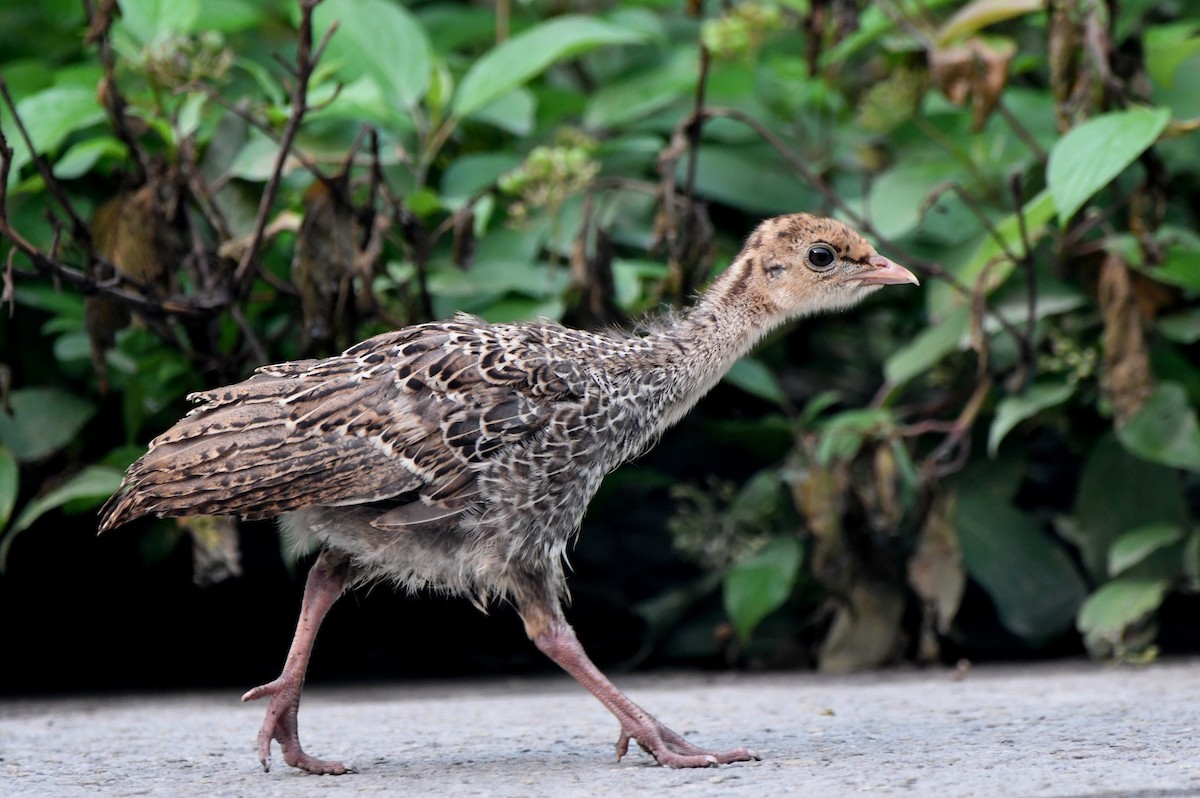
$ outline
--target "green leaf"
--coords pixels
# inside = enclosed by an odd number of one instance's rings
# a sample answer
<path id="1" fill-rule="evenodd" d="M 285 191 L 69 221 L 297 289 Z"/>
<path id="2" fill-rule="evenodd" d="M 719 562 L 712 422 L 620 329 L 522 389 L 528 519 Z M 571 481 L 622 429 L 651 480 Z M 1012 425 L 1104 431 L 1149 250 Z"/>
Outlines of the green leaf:
<path id="1" fill-rule="evenodd" d="M 200 0 L 120 0 L 121 16 L 121 23 L 141 44 L 145 45 L 168 36 L 193 32 L 194 26 L 200 15 L 201 4 Z"/>
<path id="2" fill-rule="evenodd" d="M 798 419 L 799 427 L 804 428 L 811 427 L 824 412 L 842 400 L 840 395 L 836 390 L 826 390 L 813 397 L 802 409 Z"/>
<path id="3" fill-rule="evenodd" d="M 187 95 L 179 109 L 177 127 L 179 137 L 188 137 L 196 133 L 202 120 L 202 113 L 208 101 L 207 95 L 198 92 Z"/>
<path id="4" fill-rule="evenodd" d="M 1154 143 L 1170 121 L 1170 109 L 1148 109 L 1138 108 L 1097 116 L 1072 129 L 1055 144 L 1050 153 L 1046 173 L 1048 189 L 1052 193 L 1061 225 L 1065 227 L 1073 215 L 1099 191 L 1116 177 Z"/>
<path id="5" fill-rule="evenodd" d="M 894 426 L 894 420 L 890 410 L 885 408 L 878 409 L 854 409 L 841 412 L 826 420 L 820 427 L 820 437 L 815 458 L 822 467 L 829 467 L 837 460 L 848 461 L 854 458 L 865 441 Z"/>
<path id="6" fill-rule="evenodd" d="M 104 120 L 105 114 L 98 102 L 94 88 L 74 86 L 62 86 L 50 88 L 21 100 L 17 106 L 18 114 L 24 123 L 36 153 L 53 152 L 74 132 Z M 14 152 L 10 176 L 10 187 L 18 181 L 20 169 L 31 160 L 31 154 L 22 137 L 11 135 L 8 140 Z"/>
<path id="7" fill-rule="evenodd" d="M 939 322 L 919 333 L 911 342 L 892 353 L 884 363 L 884 377 L 893 386 L 903 385 L 932 367 L 949 354 L 963 346 L 968 331 L 969 309 L 965 306 L 956 309 Z"/>
<path id="8" fill-rule="evenodd" d="M 1160 523 L 1142 527 L 1124 534 L 1114 543 L 1108 554 L 1108 570 L 1110 576 L 1117 576 L 1142 562 L 1151 554 L 1182 539 L 1184 534 L 1183 528 L 1177 525 Z"/>
<path id="9" fill-rule="evenodd" d="M 274 171 L 274 166 L 278 156 L 279 144 L 257 130 L 252 130 L 249 134 L 246 142 L 233 159 L 228 168 L 229 175 L 251 182 L 264 182 L 270 178 Z"/>
<path id="10" fill-rule="evenodd" d="M 234 65 L 239 69 L 246 72 L 258 89 L 262 92 L 264 101 L 270 106 L 280 107 L 285 105 L 288 101 L 288 96 L 284 88 L 274 74 L 263 65 L 249 58 L 239 56 L 235 58 Z"/>
<path id="11" fill-rule="evenodd" d="M 1080 549 L 1085 564 L 1096 581 L 1107 577 L 1109 551 L 1117 539 L 1127 532 L 1155 523 L 1183 526 L 1188 515 L 1182 485 L 1178 473 L 1169 468 L 1135 457 L 1109 433 L 1094 444 L 1082 472 L 1075 504 L 1072 540 Z"/>
<path id="12" fill-rule="evenodd" d="M 1011 501 L 1021 471 L 1010 467 L 1010 462 L 967 469 L 957 481 L 956 521 L 964 563 L 969 573 L 988 593 L 1004 626 L 1034 647 L 1043 645 L 1069 628 L 1087 593 L 1086 586 L 1066 550 L 1045 533 L 1039 520 L 1015 507 Z"/>
<path id="13" fill-rule="evenodd" d="M 477 242 L 475 264 L 473 271 L 492 261 L 504 261 L 522 264 L 527 267 L 538 260 L 540 249 L 544 242 L 541 231 L 536 230 L 534 225 L 529 228 L 520 230 L 509 227 L 494 230 Z M 457 271 L 462 272 L 456 267 L 452 267 Z M 533 286 L 527 286 L 531 291 Z"/>
<path id="14" fill-rule="evenodd" d="M 663 109 L 682 97 L 687 96 L 694 86 L 698 67 L 698 56 L 693 49 L 676 50 L 666 63 L 656 65 L 651 69 L 637 71 L 619 81 L 603 86 L 590 97 L 582 124 L 589 129 L 618 127 Z"/>
<path id="15" fill-rule="evenodd" d="M 760 147 L 741 147 L 718 145 L 701 145 L 699 149 L 696 178 L 696 193 L 747 212 L 770 214 L 791 212 L 798 208 L 812 207 L 817 204 L 816 193 L 800 181 L 780 177 L 792 173 L 791 169 L 774 151 Z M 681 159 L 679 166 L 680 180 L 685 177 L 686 159 Z"/>
<path id="16" fill-rule="evenodd" d="M 1185 21 L 1172 24 L 1149 27 L 1145 33 L 1145 44 L 1144 55 L 1147 72 L 1153 82 L 1167 88 L 1173 85 L 1176 73 L 1185 61 L 1200 52 L 1200 36 L 1196 35 L 1200 25 L 1194 21 Z"/>
<path id="17" fill-rule="evenodd" d="M 1005 253 L 1005 248 L 1019 258 L 1026 254 L 1022 233 L 1022 222 L 1017 213 L 1012 213 L 994 223 L 995 236 L 986 232 L 981 235 L 980 242 L 965 260 L 957 263 L 948 263 L 947 267 L 962 284 L 972 288 L 984 277 L 983 290 L 989 294 L 1008 279 L 1016 265 Z M 1047 189 L 1027 201 L 1022 210 L 1025 234 L 1031 246 L 1036 244 L 1046 233 L 1054 212 L 1054 198 Z M 926 293 L 927 303 L 931 317 L 938 319 L 967 304 L 968 299 L 954 290 L 946 280 L 931 283 Z"/>
<path id="18" fill-rule="evenodd" d="M 91 402 L 56 388 L 18 388 L 10 393 L 11 416 L 0 409 L 0 441 L 8 447 L 17 462 L 24 463 L 40 460 L 53 454 L 71 442 L 97 409 Z"/>
<path id="19" fill-rule="evenodd" d="M 514 260 L 489 258 L 478 260 L 468 273 L 452 266 L 431 271 L 428 280 L 429 290 L 441 297 L 473 297 L 485 294 L 498 294 L 513 292 L 541 299 L 558 292 L 566 282 L 566 276 L 550 270 L 545 265 Z"/>
<path id="20" fill-rule="evenodd" d="M 643 284 L 646 278 L 661 279 L 661 275 L 665 273 L 665 265 L 651 261 L 618 258 L 613 261 L 612 267 L 614 288 L 613 295 L 617 305 L 632 315 L 638 313 L 648 300 L 648 292 Z M 653 270 L 648 272 L 646 266 Z"/>
<path id="21" fill-rule="evenodd" d="M 406 199 L 406 203 L 411 211 L 419 217 L 427 217 L 438 211 L 441 207 L 441 199 L 437 192 L 427 187 L 422 187 L 411 192 Z"/>
<path id="22" fill-rule="evenodd" d="M 520 159 L 509 153 L 476 153 L 462 156 L 451 163 L 442 174 L 440 189 L 444 199 L 464 200 L 490 186 L 502 175 L 519 165 Z"/>
<path id="23" fill-rule="evenodd" d="M 111 496 L 120 486 L 123 476 L 120 470 L 105 466 L 92 465 L 87 467 L 50 492 L 28 503 L 14 522 L 10 532 L 15 534 L 28 528 L 39 518 L 47 512 L 77 500 L 91 500 L 93 507 Z"/>
<path id="24" fill-rule="evenodd" d="M 856 53 L 867 48 L 892 31 L 903 18 L 899 18 L 879 5 L 867 4 L 862 10 L 857 21 L 857 29 L 845 37 L 835 46 L 822 51 L 819 63 L 822 68 L 840 64 Z M 961 0 L 930 0 L 921 4 L 920 8 L 926 12 L 935 10 L 943 6 L 959 2 Z"/>
<path id="25" fill-rule="evenodd" d="M 732 566 L 725 576 L 723 588 L 724 607 L 734 628 L 743 644 L 748 643 L 755 628 L 771 613 L 783 605 L 792 592 L 800 567 L 803 551 L 800 541 L 793 536 L 780 536 L 772 540 L 757 554 Z"/>
<path id="26" fill-rule="evenodd" d="M 397 136 L 404 136 L 413 130 L 413 119 L 399 99 L 387 95 L 372 76 L 366 75 L 342 84 L 335 100 L 323 107 L 316 108 L 305 119 L 314 123 L 326 123 L 330 120 L 341 120 L 360 124 L 370 123 Z M 315 88 L 310 100 L 312 104 L 329 100 L 337 88 L 333 83 L 327 83 Z M 397 162 L 399 153 L 389 153 L 386 148 L 380 154 L 383 165 Z"/>
<path id="27" fill-rule="evenodd" d="M 78 326 L 82 327 L 84 316 L 84 298 L 79 294 L 47 284 L 43 285 L 27 283 L 16 286 L 14 296 L 17 304 L 45 311 L 53 315 L 78 321 Z"/>
<path id="28" fill-rule="evenodd" d="M 69 180 L 83 176 L 103 157 L 123 158 L 126 154 L 126 148 L 120 141 L 111 136 L 101 136 L 77 143 L 65 152 L 53 165 L 52 172 L 58 179 Z"/>
<path id="29" fill-rule="evenodd" d="M 232 33 L 265 24 L 266 18 L 266 10 L 260 0 L 203 0 L 193 29 L 200 31 L 218 31 L 224 33 Z"/>
<path id="30" fill-rule="evenodd" d="M 751 476 L 740 488 L 729 504 L 728 513 L 732 517 L 763 522 L 778 512 L 788 497 L 782 477 L 778 468 L 767 468 Z"/>
<path id="31" fill-rule="evenodd" d="M 425 94 L 429 85 L 431 65 L 430 46 L 425 30 L 402 5 L 386 0 L 338 0 L 320 4 L 313 12 L 314 37 L 319 38 L 336 20 L 338 28 L 330 41 L 322 64 L 336 64 L 335 73 L 347 83 L 364 76 L 370 77 L 380 90 L 385 101 L 413 107 Z"/>
<path id="32" fill-rule="evenodd" d="M 536 100 L 533 93 L 523 87 L 519 87 L 501 96 L 472 114 L 474 120 L 487 123 L 516 136 L 524 136 L 533 131 Z"/>
<path id="33" fill-rule="evenodd" d="M 464 50 L 482 50 L 494 42 L 496 33 L 496 17 L 493 7 L 452 3 L 429 3 L 420 5 L 414 12 L 427 32 L 435 50 L 438 54 Z"/>
<path id="34" fill-rule="evenodd" d="M 1200 250 L 1194 249 L 1176 244 L 1168 249 L 1164 262 L 1156 268 L 1140 268 L 1140 273 L 1161 282 L 1194 291 L 1200 291 Z"/>
<path id="35" fill-rule="evenodd" d="M 1137 413 L 1118 429 L 1117 435 L 1122 444 L 1136 455 L 1150 461 L 1195 472 L 1200 472 L 1200 429 L 1195 408 L 1190 403 L 1185 389 L 1180 384 L 1163 382 Z"/>
<path id="36" fill-rule="evenodd" d="M 950 158 L 905 161 L 881 173 L 871 185 L 867 205 L 873 227 L 880 236 L 891 239 L 897 238 L 914 230 L 921 220 L 923 204 L 934 189 L 947 180 L 958 177 L 960 167 Z"/>
<path id="37" fill-rule="evenodd" d="M 1177 343 L 1190 344 L 1200 341 L 1200 308 L 1194 308 L 1183 312 L 1159 318 L 1158 328 L 1164 337 Z"/>
<path id="38" fill-rule="evenodd" d="M 19 487 L 19 470 L 14 456 L 6 446 L 0 444 L 0 532 L 4 529 L 8 522 L 15 504 Z"/>
<path id="39" fill-rule="evenodd" d="M 55 359 L 61 364 L 68 364 L 74 362 L 85 362 L 90 360 L 92 355 L 92 341 L 84 330 L 72 330 L 61 335 L 54 341 L 53 350 Z"/>
<path id="40" fill-rule="evenodd" d="M 1044 410 L 1062 403 L 1072 395 L 1074 387 L 1071 383 L 1055 381 L 1036 383 L 1028 387 L 1025 392 L 1019 395 L 1006 397 L 998 403 L 995 417 L 989 430 L 988 449 L 989 455 L 994 457 L 999 445 L 1007 434 L 1018 424 Z"/>
<path id="41" fill-rule="evenodd" d="M 1026 286 L 1013 286 L 1011 290 L 1004 290 L 991 304 L 997 314 L 1002 314 L 1009 324 L 1019 326 L 1029 321 L 1031 309 L 1033 320 L 1039 320 L 1068 313 L 1079 308 L 1092 305 L 1092 301 L 1083 293 L 1072 285 L 1060 282 L 1048 275 L 1038 274 L 1037 279 L 1037 296 L 1031 308 Z M 988 334 L 1008 334 L 1004 325 L 996 318 L 985 316 L 983 320 L 983 331 Z"/>
<path id="42" fill-rule="evenodd" d="M 1104 585 L 1088 598 L 1080 609 L 1077 621 L 1077 627 L 1084 637 L 1089 650 L 1097 653 L 1106 652 L 1122 653 L 1125 648 L 1125 639 L 1130 629 L 1141 622 L 1158 609 L 1170 584 L 1168 580 L 1117 579 Z"/>
<path id="43" fill-rule="evenodd" d="M 591 17 L 575 15 L 565 15 L 537 25 L 495 47 L 476 61 L 464 76 L 455 94 L 452 105 L 452 114 L 460 118 L 468 116 L 539 74 L 556 62 L 602 46 L 637 43 L 643 39 L 641 35 Z"/>
<path id="44" fill-rule="evenodd" d="M 761 361 L 748 357 L 744 357 L 736 362 L 725 376 L 724 380 L 759 398 L 781 405 L 789 404 L 789 398 L 780 386 L 774 375 Z"/>
<path id="45" fill-rule="evenodd" d="M 87 467 L 53 490 L 27 504 L 0 541 L 0 571 L 5 567 L 9 550 L 16 535 L 27 529 L 45 513 L 71 502 L 86 500 L 88 506 L 96 506 L 114 493 L 121 484 L 122 472 L 111 467 L 94 465 Z"/>
<path id="46" fill-rule="evenodd" d="M 497 300 L 478 312 L 488 323 L 503 323 L 535 319 L 545 319 L 556 320 L 561 319 L 565 309 L 564 302 L 558 298 L 541 299 L 520 295 L 510 295 Z"/>

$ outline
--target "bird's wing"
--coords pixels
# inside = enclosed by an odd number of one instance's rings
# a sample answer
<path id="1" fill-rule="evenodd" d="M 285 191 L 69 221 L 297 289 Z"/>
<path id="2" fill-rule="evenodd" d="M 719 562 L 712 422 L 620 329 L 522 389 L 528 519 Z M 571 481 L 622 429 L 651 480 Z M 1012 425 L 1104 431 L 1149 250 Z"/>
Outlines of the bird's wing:
<path id="1" fill-rule="evenodd" d="M 370 339 L 333 358 L 268 365 L 244 382 L 192 396 L 198 407 L 151 443 L 148 453 L 131 466 L 120 489 L 103 509 L 102 530 L 148 513 L 166 516 L 229 514 L 258 519 L 313 505 L 341 505 L 371 502 L 416 492 L 434 510 L 415 513 L 418 524 L 471 492 L 475 465 L 507 446 L 540 434 L 552 414 L 587 390 L 584 372 L 568 361 L 549 359 L 543 349 L 523 339 L 519 327 L 492 328 L 468 318 L 452 322 L 420 325 Z"/>

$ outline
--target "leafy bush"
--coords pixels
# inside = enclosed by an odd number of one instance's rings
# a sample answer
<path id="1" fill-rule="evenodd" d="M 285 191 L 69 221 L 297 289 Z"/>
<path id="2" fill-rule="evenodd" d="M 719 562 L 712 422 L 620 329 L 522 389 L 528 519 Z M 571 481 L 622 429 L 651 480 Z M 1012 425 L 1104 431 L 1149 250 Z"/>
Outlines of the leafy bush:
<path id="1" fill-rule="evenodd" d="M 733 634 L 710 639 L 734 655 L 810 638 L 820 667 L 841 671 L 889 662 L 904 650 L 906 605 L 921 615 L 914 657 L 937 659 L 971 580 L 985 591 L 1002 625 L 1034 649 L 1077 631 L 1096 656 L 1153 656 L 1157 612 L 1168 596 L 1200 588 L 1200 530 L 1196 526 L 1200 383 L 1200 238 L 1197 227 L 1200 14 L 1185 3 L 903 0 L 873 5 L 749 2 L 713 9 L 631 3 L 554 17 L 537 4 L 491 8 L 451 3 L 122 0 L 88 5 L 57 0 L 1 10 L 0 229 L 6 254 L 5 397 L 0 430 L 0 560 L 20 568 L 18 536 L 48 525 L 49 513 L 91 513 L 152 435 L 182 413 L 187 392 L 240 378 L 261 362 L 329 354 L 373 332 L 464 310 L 494 321 L 543 316 L 593 327 L 631 319 L 664 303 L 683 304 L 760 216 L 804 209 L 841 215 L 928 280 L 906 307 L 898 296 L 772 341 L 728 375 L 744 401 L 706 423 L 711 440 L 736 440 L 751 459 L 733 486 L 679 485 L 674 531 L 681 550 L 706 570 L 696 583 L 641 606 L 652 628 L 670 628 L 720 584 Z M 206 569 L 236 574 L 235 526 L 147 524 L 161 551 L 186 532 Z"/>

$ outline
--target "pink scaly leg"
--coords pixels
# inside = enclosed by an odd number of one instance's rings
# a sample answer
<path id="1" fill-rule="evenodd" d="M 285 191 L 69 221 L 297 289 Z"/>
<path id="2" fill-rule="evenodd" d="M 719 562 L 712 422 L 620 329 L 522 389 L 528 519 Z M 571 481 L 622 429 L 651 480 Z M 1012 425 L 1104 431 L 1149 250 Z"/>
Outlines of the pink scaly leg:
<path id="1" fill-rule="evenodd" d="M 537 647 L 592 693 L 620 721 L 621 731 L 616 747 L 618 761 L 627 753 L 630 739 L 634 740 L 661 765 L 679 768 L 690 767 L 706 767 L 734 762 L 760 759 L 753 751 L 743 748 L 722 752 L 709 751 L 694 745 L 659 721 L 619 691 L 588 658 L 571 627 L 562 616 L 556 601 L 550 606 L 542 593 L 542 600 L 522 604 L 521 609 L 527 632 Z"/>
<path id="2" fill-rule="evenodd" d="M 305 675 L 320 624 L 329 610 L 345 590 L 349 570 L 347 560 L 324 550 L 308 573 L 299 621 L 282 673 L 272 682 L 253 688 L 242 696 L 242 701 L 253 701 L 268 695 L 272 698 L 258 736 L 259 759 L 265 770 L 270 770 L 270 747 L 273 739 L 279 741 L 285 762 L 289 765 L 318 775 L 339 775 L 352 771 L 340 762 L 313 758 L 303 751 L 298 736 L 298 711 Z"/>

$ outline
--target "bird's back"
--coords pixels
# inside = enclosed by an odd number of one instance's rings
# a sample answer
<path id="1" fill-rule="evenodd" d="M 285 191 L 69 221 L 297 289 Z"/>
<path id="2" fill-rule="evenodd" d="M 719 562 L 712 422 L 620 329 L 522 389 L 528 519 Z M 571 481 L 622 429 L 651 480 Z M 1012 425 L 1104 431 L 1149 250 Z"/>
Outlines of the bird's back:
<path id="1" fill-rule="evenodd" d="M 332 506 L 390 501 L 397 506 L 416 501 L 429 510 L 409 512 L 413 518 L 458 512 L 480 491 L 480 480 L 536 478 L 553 465 L 537 442 L 578 431 L 590 404 L 595 407 L 597 387 L 576 360 L 546 350 L 547 331 L 541 325 L 490 325 L 463 316 L 451 322 L 419 325 L 372 338 L 335 357 L 265 366 L 246 381 L 191 396 L 199 406 L 150 444 L 149 451 L 129 469 L 121 489 L 103 510 L 102 530 L 146 514 L 165 516 L 230 514 L 259 519 L 315 505 Z M 572 456 L 561 441 L 552 450 L 564 457 Z"/>

